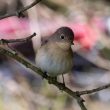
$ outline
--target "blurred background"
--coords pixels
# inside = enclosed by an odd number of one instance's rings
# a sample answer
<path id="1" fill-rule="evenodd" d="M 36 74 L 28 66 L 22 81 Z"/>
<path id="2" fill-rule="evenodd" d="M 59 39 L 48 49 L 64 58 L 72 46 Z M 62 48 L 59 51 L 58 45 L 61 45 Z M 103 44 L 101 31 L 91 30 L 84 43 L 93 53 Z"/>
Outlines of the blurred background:
<path id="1" fill-rule="evenodd" d="M 34 64 L 35 64 L 35 54 L 41 43 L 41 37 L 45 37 L 51 34 L 58 28 L 62 26 L 67 26 L 71 28 L 74 32 L 75 36 L 74 47 L 72 48 L 74 52 L 74 59 L 73 57 L 74 66 L 72 72 L 64 75 L 66 85 L 74 91 L 90 89 L 98 87 L 102 85 L 110 83 L 110 1 L 108 0 L 48 0 L 43 0 L 35 6 L 24 13 L 25 17 L 23 18 L 11 17 L 0 20 L 0 39 L 13 39 L 24 38 L 35 32 L 38 34 L 31 41 L 23 43 L 10 44 L 10 46 L 16 50 L 20 54 L 24 56 Z M 47 81 L 43 80 L 39 75 L 33 75 L 31 70 L 26 68 L 12 59 L 5 56 L 0 55 L 0 110 L 80 110 L 80 108 L 77 104 L 76 101 L 69 96 L 52 85 L 49 85 Z M 85 95 L 84 98 L 86 101 L 86 105 L 89 110 L 109 110 L 110 106 L 110 89 L 108 89 L 89 95 Z M 32 0 L 0 0 L 0 17 L 7 13 L 11 13 L 22 8 L 23 7 L 28 5 L 34 1 Z M 62 79 L 59 75 L 59 81 L 63 82 Z M 4 44 L 3 47 L 8 48 Z"/>

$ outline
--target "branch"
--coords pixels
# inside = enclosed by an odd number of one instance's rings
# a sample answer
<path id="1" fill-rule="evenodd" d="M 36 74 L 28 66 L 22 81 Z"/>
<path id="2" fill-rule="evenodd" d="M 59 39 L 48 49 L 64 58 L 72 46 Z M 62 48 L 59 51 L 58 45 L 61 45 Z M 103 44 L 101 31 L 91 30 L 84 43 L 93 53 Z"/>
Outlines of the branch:
<path id="1" fill-rule="evenodd" d="M 25 38 L 19 39 L 10 39 L 12 40 L 2 39 L 0 41 L 0 45 L 3 44 L 15 43 L 20 42 L 26 42 L 30 40 L 35 36 L 36 36 L 36 33 L 33 33 L 33 34 Z"/>
<path id="2" fill-rule="evenodd" d="M 51 84 L 55 85 L 57 88 L 67 93 L 71 96 L 77 100 L 77 102 L 79 105 L 81 109 L 82 110 L 87 110 L 86 106 L 85 108 L 83 97 L 82 99 L 81 95 L 89 94 L 100 91 L 106 89 L 110 87 L 110 84 L 105 85 L 94 89 L 82 91 L 77 91 L 75 92 L 70 89 L 63 84 L 59 82 L 55 79 L 51 77 L 48 76 L 40 70 L 40 69 L 33 65 L 33 64 L 23 57 L 15 52 L 5 49 L 1 47 L 0 48 L 0 54 L 5 55 L 12 58 L 17 61 L 21 64 L 30 69 L 44 78 Z M 7 14 L 3 16 L 0 16 L 0 20 L 5 18 L 13 16 L 24 17 L 23 11 L 24 12 L 29 9 L 31 8 L 41 1 L 42 0 L 35 0 L 34 2 L 27 6 L 15 12 Z M 6 44 L 20 42 L 26 42 L 32 39 L 36 34 L 37 33 L 33 33 L 33 34 L 26 38 L 22 39 L 13 39 L 9 40 L 3 39 L 0 40 L 0 45 L 2 44 Z"/>
<path id="3" fill-rule="evenodd" d="M 47 80 L 49 81 L 47 82 L 51 82 L 51 84 L 55 85 L 57 87 L 61 90 L 67 93 L 77 100 L 78 103 L 81 108 L 81 110 L 87 110 L 84 104 L 84 100 L 79 96 L 81 95 L 77 95 L 76 92 L 75 92 L 68 88 L 63 84 L 54 79 L 53 81 L 53 78 L 48 76 L 42 72 L 42 71 L 27 60 L 21 56 L 12 52 L 1 47 L 0 48 L 0 54 L 5 55 L 14 59 L 25 66 L 26 67 L 30 69 L 41 76 Z"/>
<path id="4" fill-rule="evenodd" d="M 59 82 L 55 79 L 51 77 L 48 76 L 44 73 L 38 68 L 35 66 L 30 62 L 18 54 L 12 51 L 7 50 L 1 47 L 0 48 L 0 54 L 1 54 L 5 55 L 14 59 L 25 66 L 26 67 L 30 69 L 41 76 L 47 80 L 48 80 L 49 83 L 54 85 L 61 90 L 67 93 L 71 96 L 77 100 L 77 102 L 79 105 L 81 109 L 82 110 L 87 110 L 84 104 L 84 101 L 81 96 L 82 95 L 94 93 L 108 88 L 110 87 L 110 84 L 105 85 L 94 89 L 81 91 L 77 91 L 75 92 L 70 89 L 63 84 Z M 16 39 L 8 40 L 2 39 L 0 40 L 0 44 L 16 43 L 17 42 L 26 42 L 30 40 L 37 34 L 35 33 L 33 33 L 33 34 L 26 38 L 22 39 Z"/>
<path id="5" fill-rule="evenodd" d="M 103 86 L 101 86 L 97 88 L 89 90 L 82 91 L 78 91 L 76 92 L 79 96 L 87 94 L 91 94 L 102 90 L 110 88 L 110 83 L 108 84 L 107 84 Z"/>
<path id="6" fill-rule="evenodd" d="M 40 2 L 42 0 L 35 0 L 34 2 L 27 6 L 22 8 L 19 10 L 15 12 L 11 13 L 1 16 L 0 15 L 0 20 L 6 18 L 13 16 L 24 17 L 24 16 L 23 12 L 31 8 Z"/>

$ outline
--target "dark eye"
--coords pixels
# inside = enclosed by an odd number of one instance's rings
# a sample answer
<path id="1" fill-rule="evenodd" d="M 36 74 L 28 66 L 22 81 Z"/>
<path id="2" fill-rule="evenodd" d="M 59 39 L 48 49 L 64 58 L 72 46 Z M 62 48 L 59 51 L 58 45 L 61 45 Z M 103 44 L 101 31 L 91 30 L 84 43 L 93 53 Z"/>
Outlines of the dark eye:
<path id="1" fill-rule="evenodd" d="M 62 39 L 64 39 L 65 37 L 62 33 L 60 37 Z"/>

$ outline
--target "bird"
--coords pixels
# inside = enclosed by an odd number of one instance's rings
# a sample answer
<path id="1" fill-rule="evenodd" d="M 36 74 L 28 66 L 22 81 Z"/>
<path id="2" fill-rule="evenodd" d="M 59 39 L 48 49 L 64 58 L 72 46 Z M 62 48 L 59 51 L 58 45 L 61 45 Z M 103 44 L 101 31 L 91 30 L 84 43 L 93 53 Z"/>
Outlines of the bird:
<path id="1" fill-rule="evenodd" d="M 37 51 L 35 58 L 36 66 L 42 70 L 44 73 L 45 71 L 47 75 L 51 77 L 57 77 L 57 76 L 62 74 L 62 75 L 69 72 L 69 70 L 70 72 L 73 66 L 73 52 L 71 46 L 75 44 L 73 43 L 74 39 L 74 35 L 73 30 L 69 27 L 63 26 L 65 27 L 61 27 L 56 30 L 53 34 L 48 37 L 48 39 L 42 39 L 42 43 L 40 48 Z"/>

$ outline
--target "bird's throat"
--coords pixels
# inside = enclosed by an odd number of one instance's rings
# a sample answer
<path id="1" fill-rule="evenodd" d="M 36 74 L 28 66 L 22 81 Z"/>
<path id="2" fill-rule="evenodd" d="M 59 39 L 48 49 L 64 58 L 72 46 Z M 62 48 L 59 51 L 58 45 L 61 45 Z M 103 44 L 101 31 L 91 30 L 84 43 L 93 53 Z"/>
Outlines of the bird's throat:
<path id="1" fill-rule="evenodd" d="M 71 48 L 71 44 L 67 42 L 56 42 L 56 43 L 61 49 L 65 50 L 69 50 Z"/>

